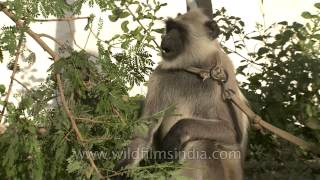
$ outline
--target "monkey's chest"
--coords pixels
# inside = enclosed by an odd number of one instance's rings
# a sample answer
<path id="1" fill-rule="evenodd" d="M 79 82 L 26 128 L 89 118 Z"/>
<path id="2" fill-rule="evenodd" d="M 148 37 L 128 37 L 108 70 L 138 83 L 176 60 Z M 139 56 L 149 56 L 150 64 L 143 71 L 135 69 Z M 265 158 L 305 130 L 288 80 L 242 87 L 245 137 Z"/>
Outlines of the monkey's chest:
<path id="1" fill-rule="evenodd" d="M 160 96 L 159 97 L 164 106 L 161 108 L 163 109 L 171 105 L 175 105 L 175 115 L 165 118 L 162 123 L 159 130 L 160 132 L 160 136 L 163 138 L 174 125 L 179 121 L 185 118 L 217 119 L 227 119 L 228 117 L 223 117 L 223 114 L 228 114 L 227 107 L 225 103 L 222 99 L 221 92 L 221 86 L 214 81 L 209 79 L 204 81 L 198 77 L 193 74 L 182 72 L 174 73 L 162 74 L 159 83 Z"/>

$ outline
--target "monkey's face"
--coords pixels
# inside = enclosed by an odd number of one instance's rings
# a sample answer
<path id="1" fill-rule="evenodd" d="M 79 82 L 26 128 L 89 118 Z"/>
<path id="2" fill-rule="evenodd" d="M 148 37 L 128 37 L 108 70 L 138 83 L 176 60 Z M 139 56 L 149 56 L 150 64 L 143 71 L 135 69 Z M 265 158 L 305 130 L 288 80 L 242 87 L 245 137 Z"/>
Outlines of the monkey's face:
<path id="1" fill-rule="evenodd" d="M 216 22 L 208 19 L 206 15 L 200 10 L 193 10 L 183 15 L 179 15 L 174 19 L 170 18 L 165 22 L 166 28 L 165 34 L 162 37 L 161 48 L 162 52 L 162 56 L 165 61 L 171 61 L 175 60 L 179 56 L 180 56 L 185 52 L 190 52 L 190 48 L 194 48 L 195 45 L 200 44 L 204 44 L 203 42 L 207 43 L 207 41 L 213 40 L 217 38 L 220 31 Z"/>
<path id="2" fill-rule="evenodd" d="M 162 51 L 162 55 L 165 60 L 170 60 L 174 59 L 184 51 L 185 47 L 188 43 L 188 34 L 187 27 L 184 25 L 172 19 L 168 19 L 166 22 L 166 32 L 162 37 L 161 47 Z"/>

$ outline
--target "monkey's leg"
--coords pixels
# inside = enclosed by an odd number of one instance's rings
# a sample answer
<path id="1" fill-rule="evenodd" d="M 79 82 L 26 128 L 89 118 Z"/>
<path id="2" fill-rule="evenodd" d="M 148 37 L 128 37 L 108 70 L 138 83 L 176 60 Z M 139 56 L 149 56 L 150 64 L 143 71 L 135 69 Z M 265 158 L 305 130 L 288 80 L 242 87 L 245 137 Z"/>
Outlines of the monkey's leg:
<path id="1" fill-rule="evenodd" d="M 221 148 L 219 148 L 219 151 L 227 155 L 223 157 L 220 157 L 220 160 L 222 164 L 224 172 L 225 178 L 227 180 L 242 180 L 243 178 L 242 158 L 245 158 L 240 156 L 242 155 L 240 148 L 239 147 L 239 146 L 234 145 L 232 146 L 221 145 Z"/>
<path id="2" fill-rule="evenodd" d="M 236 139 L 236 133 L 231 123 L 226 121 L 213 119 L 193 119 L 183 119 L 176 123 L 170 130 L 163 140 L 163 149 L 169 151 L 178 150 L 182 150 L 184 145 L 189 141 L 200 140 L 205 140 L 205 139 L 214 141 L 220 144 L 233 145 L 237 144 Z"/>

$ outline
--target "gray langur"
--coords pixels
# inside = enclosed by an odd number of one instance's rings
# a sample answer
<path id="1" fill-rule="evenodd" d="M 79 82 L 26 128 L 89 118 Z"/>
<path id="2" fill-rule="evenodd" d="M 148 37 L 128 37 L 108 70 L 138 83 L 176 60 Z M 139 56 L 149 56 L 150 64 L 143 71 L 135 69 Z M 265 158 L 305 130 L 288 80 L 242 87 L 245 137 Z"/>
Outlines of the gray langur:
<path id="1" fill-rule="evenodd" d="M 130 155 L 120 161 L 116 166 L 115 171 L 125 167 L 131 167 L 138 166 L 140 162 L 145 156 L 143 151 L 152 147 L 155 149 L 167 152 L 174 151 L 184 152 L 195 151 L 207 154 L 206 158 L 196 157 L 179 156 L 179 160 L 183 165 L 181 174 L 191 179 L 200 180 L 239 180 L 243 179 L 243 174 L 242 169 L 247 139 L 248 120 L 245 115 L 232 104 L 224 100 L 222 96 L 223 89 L 219 82 L 209 79 L 204 80 L 200 77 L 185 70 L 187 67 L 193 67 L 209 69 L 219 62 L 228 76 L 225 86 L 231 89 L 235 90 L 235 95 L 241 97 L 245 101 L 238 87 L 233 66 L 231 61 L 221 48 L 216 38 L 219 33 L 219 29 L 215 21 L 211 20 L 203 13 L 201 9 L 194 9 L 182 15 L 179 15 L 174 19 L 169 18 L 166 22 L 166 31 L 162 38 L 161 47 L 163 60 L 151 75 L 148 85 L 148 91 L 142 117 L 150 120 L 150 126 L 146 134 L 139 134 L 134 137 L 127 150 L 131 152 L 136 151 L 141 156 L 131 157 Z M 162 120 L 157 121 L 153 118 L 149 118 L 154 114 L 165 109 L 172 105 L 175 107 L 175 116 L 164 116 Z M 235 152 L 240 152 L 240 156 L 236 157 L 229 156 Z M 218 157 L 209 156 L 215 153 Z M 120 179 L 126 177 L 122 176 L 116 178 Z"/>

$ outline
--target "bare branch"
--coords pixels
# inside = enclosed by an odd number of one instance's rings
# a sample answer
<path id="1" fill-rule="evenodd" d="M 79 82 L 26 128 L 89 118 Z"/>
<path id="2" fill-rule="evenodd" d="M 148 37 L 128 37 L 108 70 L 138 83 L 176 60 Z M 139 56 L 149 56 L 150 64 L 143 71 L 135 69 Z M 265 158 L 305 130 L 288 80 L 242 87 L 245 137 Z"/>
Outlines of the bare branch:
<path id="1" fill-rule="evenodd" d="M 118 116 L 123 123 L 125 123 L 125 122 L 124 118 L 118 110 L 114 107 L 112 107 L 112 111 Z"/>
<path id="2" fill-rule="evenodd" d="M 18 61 L 20 56 L 22 44 L 23 44 L 23 33 L 19 34 L 21 35 L 17 46 L 16 49 L 14 64 L 12 73 L 11 78 L 8 89 L 4 102 L 4 104 L 2 110 L 0 114 L 0 122 L 2 122 L 2 119 L 6 109 L 12 89 L 13 84 L 15 75 L 16 75 L 18 68 Z"/>
<path id="3" fill-rule="evenodd" d="M 15 81 L 28 91 L 30 92 L 31 90 L 24 84 L 18 80 L 14 77 L 13 78 L 14 82 Z"/>
<path id="4" fill-rule="evenodd" d="M 70 22 L 68 20 L 68 24 L 70 36 L 72 39 L 75 45 L 80 49 L 84 51 L 89 55 L 97 59 L 100 59 L 95 55 L 93 54 L 88 52 L 83 48 L 79 45 L 78 44 L 74 37 L 74 32 L 72 32 L 72 30 Z"/>
<path id="5" fill-rule="evenodd" d="M 34 19 L 34 21 L 39 22 L 45 22 L 60 21 L 70 21 L 82 19 L 88 19 L 91 17 L 77 17 L 71 16 L 69 17 L 60 18 L 54 19 Z"/>
<path id="6" fill-rule="evenodd" d="M 45 37 L 49 39 L 50 39 L 59 45 L 59 46 L 63 47 L 64 45 L 64 43 L 53 37 L 47 34 L 42 33 L 37 35 L 41 37 Z"/>
<path id="7" fill-rule="evenodd" d="M 88 118 L 76 117 L 75 119 L 80 122 L 87 123 L 100 124 L 104 124 L 108 122 L 103 121 L 99 121 Z"/>
<path id="8" fill-rule="evenodd" d="M 86 142 L 99 141 L 109 141 L 115 138 L 111 137 L 96 137 L 94 138 L 90 138 L 85 140 Z"/>

